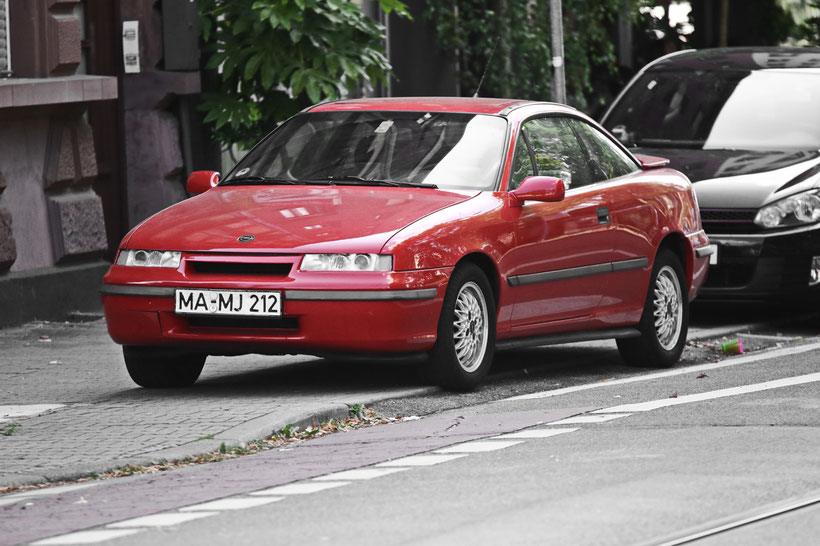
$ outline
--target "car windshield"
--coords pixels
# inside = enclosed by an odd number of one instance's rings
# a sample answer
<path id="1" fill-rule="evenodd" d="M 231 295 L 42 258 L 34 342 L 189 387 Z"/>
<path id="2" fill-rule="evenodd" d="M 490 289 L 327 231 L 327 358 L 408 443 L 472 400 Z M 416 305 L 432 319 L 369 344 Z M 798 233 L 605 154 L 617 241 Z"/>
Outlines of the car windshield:
<path id="1" fill-rule="evenodd" d="M 632 86 L 607 117 L 606 128 L 627 145 L 650 147 L 685 147 L 710 149 L 781 150 L 820 149 L 820 69 L 771 69 L 748 72 L 671 72 L 663 71 L 646 73 Z"/>
<path id="2" fill-rule="evenodd" d="M 491 190 L 495 188 L 502 159 L 507 130 L 506 119 L 495 116 L 454 113 L 424 112 L 335 111 L 300 114 L 285 123 L 254 148 L 236 167 L 222 184 L 308 183 L 342 185 L 389 185 L 426 186 L 451 189 Z"/>

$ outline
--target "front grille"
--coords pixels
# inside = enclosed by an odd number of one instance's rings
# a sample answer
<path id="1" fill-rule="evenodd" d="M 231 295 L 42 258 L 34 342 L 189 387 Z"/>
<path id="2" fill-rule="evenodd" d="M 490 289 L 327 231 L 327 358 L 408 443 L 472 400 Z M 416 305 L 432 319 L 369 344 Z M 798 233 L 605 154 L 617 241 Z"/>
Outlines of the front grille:
<path id="1" fill-rule="evenodd" d="M 701 209 L 701 217 L 704 229 L 707 233 L 732 233 L 736 234 L 745 233 L 756 233 L 762 229 L 753 222 L 757 213 L 757 209 Z"/>
<path id="2" fill-rule="evenodd" d="M 281 329 L 294 330 L 299 328 L 299 322 L 297 317 L 242 317 L 220 316 L 191 316 L 186 318 L 190 327 L 199 328 L 222 328 L 251 329 Z"/>
<path id="3" fill-rule="evenodd" d="M 188 263 L 195 273 L 201 274 L 220 275 L 238 275 L 269 276 L 286 277 L 290 273 L 293 263 L 227 262 L 189 261 Z"/>

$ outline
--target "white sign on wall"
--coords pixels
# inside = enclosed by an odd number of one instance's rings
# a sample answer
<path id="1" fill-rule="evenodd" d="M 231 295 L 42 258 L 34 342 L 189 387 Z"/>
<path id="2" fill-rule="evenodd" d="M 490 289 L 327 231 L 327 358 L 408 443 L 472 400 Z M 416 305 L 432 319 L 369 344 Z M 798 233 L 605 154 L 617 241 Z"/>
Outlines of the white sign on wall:
<path id="1" fill-rule="evenodd" d="M 138 21 L 123 21 L 123 33 L 122 37 L 123 41 L 124 71 L 127 73 L 140 73 Z"/>

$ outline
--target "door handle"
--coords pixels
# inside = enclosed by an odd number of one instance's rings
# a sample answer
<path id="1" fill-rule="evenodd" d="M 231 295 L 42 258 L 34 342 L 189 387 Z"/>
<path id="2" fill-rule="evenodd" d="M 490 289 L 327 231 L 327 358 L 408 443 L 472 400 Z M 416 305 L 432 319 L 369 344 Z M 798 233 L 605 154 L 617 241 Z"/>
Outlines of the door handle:
<path id="1" fill-rule="evenodd" d="M 607 207 L 597 207 L 597 216 L 599 224 L 605 225 L 610 223 L 610 218 L 609 211 Z"/>

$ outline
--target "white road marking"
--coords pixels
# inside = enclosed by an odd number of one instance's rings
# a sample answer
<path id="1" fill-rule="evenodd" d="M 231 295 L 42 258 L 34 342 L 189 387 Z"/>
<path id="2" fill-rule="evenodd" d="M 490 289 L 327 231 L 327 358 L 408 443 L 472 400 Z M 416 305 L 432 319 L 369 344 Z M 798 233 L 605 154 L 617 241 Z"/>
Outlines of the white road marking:
<path id="1" fill-rule="evenodd" d="M 155 514 L 131 519 L 109 524 L 106 527 L 110 529 L 133 528 L 138 527 L 163 527 L 176 525 L 203 518 L 217 515 L 217 512 L 200 512 L 190 513 L 163 512 Z"/>
<path id="2" fill-rule="evenodd" d="M 81 531 L 58 536 L 45 539 L 32 543 L 32 546 L 71 545 L 97 543 L 123 537 L 137 533 L 144 529 L 124 529 L 122 530 L 97 530 Z"/>
<path id="3" fill-rule="evenodd" d="M 359 480 L 367 480 L 407 470 L 407 468 L 361 468 L 338 472 L 314 478 L 315 481 Z"/>
<path id="4" fill-rule="evenodd" d="M 245 497 L 243 498 L 226 498 L 194 505 L 179 508 L 180 512 L 218 511 L 227 510 L 239 510 L 256 507 L 283 500 L 285 497 L 271 497 L 249 498 Z"/>
<path id="5" fill-rule="evenodd" d="M 297 495 L 308 494 L 342 486 L 349 484 L 351 482 L 330 482 L 326 483 L 306 482 L 299 482 L 248 493 L 254 496 L 279 495 Z"/>
<path id="6" fill-rule="evenodd" d="M 820 349 L 820 343 L 812 343 L 794 347 L 784 348 L 746 356 L 733 357 L 725 361 L 714 363 L 698 365 L 661 372 L 603 382 L 575 386 L 517 396 L 496 401 L 501 402 L 539 399 L 592 389 L 652 380 L 733 366 L 764 360 L 779 358 L 786 356 L 804 353 Z"/>
<path id="7" fill-rule="evenodd" d="M 33 416 L 64 407 L 64 404 L 37 404 L 35 405 L 0 405 L 0 418 L 8 418 Z"/>
<path id="8" fill-rule="evenodd" d="M 493 439 L 542 439 L 580 430 L 579 428 L 546 429 L 539 428 L 537 429 L 531 429 L 502 435 L 491 438 Z"/>
<path id="9" fill-rule="evenodd" d="M 760 383 L 740 386 L 702 393 L 682 396 L 640 403 L 630 404 L 601 409 L 593 413 L 608 413 L 643 412 L 670 406 L 710 400 L 785 387 L 805 384 L 820 381 L 820 373 L 806 375 L 787 378 Z"/>
<path id="10" fill-rule="evenodd" d="M 409 467 L 430 466 L 442 463 L 447 462 L 467 456 L 467 454 L 454 454 L 450 455 L 440 454 L 431 454 L 429 455 L 415 455 L 376 464 L 375 467 Z"/>
<path id="11" fill-rule="evenodd" d="M 525 442 L 521 441 L 475 441 L 451 446 L 441 449 L 432 452 L 436 454 L 474 453 L 478 453 L 494 451 L 514 446 Z"/>
<path id="12" fill-rule="evenodd" d="M 70 484 L 61 486 L 49 487 L 16 493 L 2 497 L 2 500 L 14 498 L 25 498 L 57 495 L 80 490 L 100 485 L 104 482 L 81 482 L 83 483 Z"/>
<path id="13" fill-rule="evenodd" d="M 581 424 L 595 424 L 604 422 L 631 415 L 627 413 L 621 414 L 596 415 L 594 412 L 589 414 L 581 415 L 568 418 L 558 421 L 547 423 L 545 424 L 550 425 Z"/>
<path id="14" fill-rule="evenodd" d="M 54 496 L 100 485 L 102 485 L 102 482 L 94 482 L 90 483 L 83 483 L 44 488 L 7 495 L 0 497 L 0 507 L 17 503 L 45 496 Z"/>
<path id="15" fill-rule="evenodd" d="M 741 335 L 744 337 L 749 337 L 765 339 L 779 341 L 788 341 L 792 340 L 799 339 L 798 337 L 793 337 L 778 335 L 768 335 L 752 333 L 746 333 Z"/>

